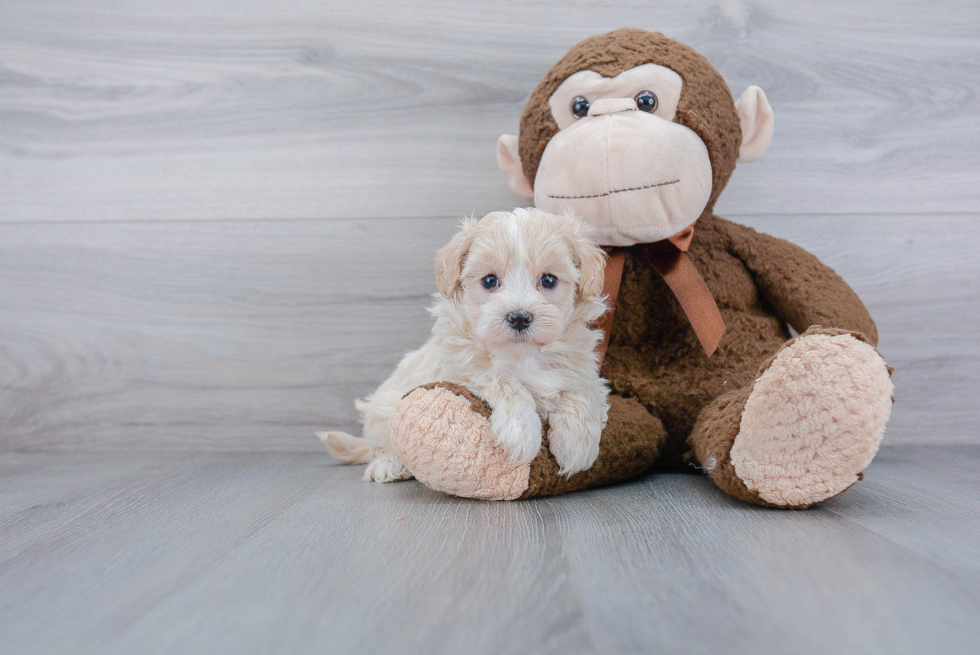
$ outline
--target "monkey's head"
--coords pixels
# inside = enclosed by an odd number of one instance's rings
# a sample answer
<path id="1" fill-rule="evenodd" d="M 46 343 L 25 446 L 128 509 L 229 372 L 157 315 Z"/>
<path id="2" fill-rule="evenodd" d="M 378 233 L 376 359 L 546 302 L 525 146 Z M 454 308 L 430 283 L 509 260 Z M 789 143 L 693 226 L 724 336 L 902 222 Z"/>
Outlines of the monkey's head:
<path id="1" fill-rule="evenodd" d="M 519 136 L 502 135 L 498 144 L 498 163 L 514 192 L 534 199 L 536 207 L 555 214 L 569 209 L 595 226 L 597 242 L 613 247 L 660 241 L 682 231 L 711 210 L 737 164 L 762 157 L 773 133 L 773 113 L 763 91 L 752 85 L 735 102 L 724 80 L 705 58 L 687 46 L 656 33 L 625 28 L 580 42 L 555 64 L 534 91 L 522 115 Z"/>

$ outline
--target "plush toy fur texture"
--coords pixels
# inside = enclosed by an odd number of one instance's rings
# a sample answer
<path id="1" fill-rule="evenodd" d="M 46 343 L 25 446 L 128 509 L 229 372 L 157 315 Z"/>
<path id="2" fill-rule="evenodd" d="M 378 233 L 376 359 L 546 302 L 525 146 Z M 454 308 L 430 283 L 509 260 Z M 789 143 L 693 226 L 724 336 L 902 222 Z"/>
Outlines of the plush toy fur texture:
<path id="1" fill-rule="evenodd" d="M 634 400 L 612 396 L 610 412 L 597 460 L 589 470 L 569 477 L 559 475 L 560 467 L 550 450 L 547 436 L 536 458 L 529 464 L 515 464 L 509 461 L 502 449 L 493 445 L 489 419 L 490 407 L 466 388 L 455 384 L 443 382 L 425 385 L 409 393 L 390 419 L 394 447 L 410 470 L 418 471 L 417 478 L 431 488 L 459 496 L 492 500 L 510 500 L 563 493 L 613 483 L 634 477 L 650 468 L 656 461 L 660 445 L 666 436 L 662 424 Z M 616 434 L 613 440 L 604 435 Z"/>
<path id="2" fill-rule="evenodd" d="M 708 359 L 678 301 L 644 254 L 644 244 L 628 247 L 610 341 L 602 371 L 614 394 L 595 467 L 566 479 L 558 475 L 545 450 L 506 487 L 471 483 L 478 472 L 467 469 L 494 448 L 486 438 L 465 439 L 453 430 L 478 424 L 482 404 L 464 389 L 426 388 L 410 395 L 399 408 L 401 422 L 393 426 L 397 451 L 428 448 L 429 466 L 409 467 L 420 480 L 449 493 L 488 498 L 516 498 L 559 493 L 627 479 L 651 468 L 702 469 L 725 492 L 744 501 L 771 507 L 803 508 L 835 496 L 855 482 L 876 453 L 893 403 L 890 371 L 876 350 L 877 328 L 860 298 L 833 270 L 796 245 L 715 216 L 711 209 L 735 168 L 742 132 L 731 94 L 721 76 L 695 51 L 661 35 L 637 30 L 622 30 L 582 41 L 551 69 L 533 94 L 522 116 L 519 146 L 526 178 L 533 181 L 543 149 L 557 130 L 547 100 L 567 76 L 586 68 L 610 77 L 632 67 L 651 62 L 670 67 L 683 77 L 684 88 L 675 119 L 700 135 L 708 148 L 713 171 L 712 195 L 697 224 L 689 255 L 714 296 L 728 329 L 713 356 Z M 428 482 L 426 468 L 438 469 L 439 482 Z M 426 395 L 439 393 L 443 403 L 436 409 Z M 788 325 L 801 335 L 792 340 Z"/>
<path id="3" fill-rule="evenodd" d="M 582 70 L 592 70 L 606 77 L 613 77 L 636 66 L 653 63 L 668 67 L 680 75 L 685 84 L 674 120 L 697 133 L 707 146 L 713 174 L 712 192 L 703 213 L 709 215 L 734 170 L 742 138 L 740 123 L 733 99 L 724 80 L 705 58 L 690 47 L 657 33 L 634 29 L 622 29 L 587 39 L 572 48 L 546 75 L 531 95 L 520 120 L 519 148 L 526 179 L 533 184 L 541 157 L 548 143 L 559 129 L 551 113 L 548 101 L 557 88 L 571 75 Z"/>
<path id="4" fill-rule="evenodd" d="M 425 385 L 412 391 L 396 409 L 390 421 L 394 447 L 409 470 L 419 471 L 418 479 L 431 488 L 460 496 L 490 500 L 513 500 L 521 497 L 528 490 L 530 466 L 510 462 L 505 452 L 499 447 L 486 448 L 484 444 L 494 444 L 490 424 L 491 408 L 462 385 L 445 382 Z M 441 439 L 434 441 L 428 438 L 435 427 Z"/>
<path id="5" fill-rule="evenodd" d="M 791 506 L 821 501 L 852 485 L 874 456 L 890 412 L 892 387 L 887 370 L 879 365 L 880 358 L 873 348 L 857 335 L 828 330 L 809 330 L 808 337 L 783 347 L 756 381 L 743 409 L 738 435 L 729 453 L 736 476 L 768 503 Z"/>

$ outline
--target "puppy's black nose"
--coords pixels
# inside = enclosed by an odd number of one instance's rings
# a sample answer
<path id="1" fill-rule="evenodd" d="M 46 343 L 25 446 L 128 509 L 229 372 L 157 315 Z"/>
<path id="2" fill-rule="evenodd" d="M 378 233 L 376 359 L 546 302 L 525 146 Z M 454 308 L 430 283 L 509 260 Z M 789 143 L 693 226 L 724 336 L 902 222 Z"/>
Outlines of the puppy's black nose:
<path id="1" fill-rule="evenodd" d="M 512 328 L 520 332 L 528 328 L 533 319 L 532 315 L 523 310 L 519 310 L 510 313 L 507 315 L 507 319 Z"/>

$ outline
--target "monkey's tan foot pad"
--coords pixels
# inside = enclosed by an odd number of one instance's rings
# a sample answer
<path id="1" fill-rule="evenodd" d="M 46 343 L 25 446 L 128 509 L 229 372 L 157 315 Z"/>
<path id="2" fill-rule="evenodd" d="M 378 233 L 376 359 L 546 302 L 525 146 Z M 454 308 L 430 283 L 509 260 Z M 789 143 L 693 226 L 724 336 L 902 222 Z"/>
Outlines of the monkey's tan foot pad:
<path id="1" fill-rule="evenodd" d="M 530 475 L 530 464 L 511 464 L 505 452 L 495 444 L 490 431 L 490 407 L 464 387 L 449 383 L 435 383 L 413 389 L 397 406 L 389 423 L 390 437 L 395 451 L 415 477 L 430 488 L 457 496 L 490 500 L 511 500 L 519 498 L 527 491 Z"/>
<path id="2" fill-rule="evenodd" d="M 544 442 L 537 457 L 529 464 L 513 464 L 493 440 L 489 425 L 490 408 L 466 388 L 452 383 L 435 383 L 414 389 L 397 406 L 389 425 L 393 448 L 413 475 L 430 488 L 457 496 L 490 500 L 509 500 L 557 494 L 614 483 L 635 477 L 652 467 L 666 434 L 661 422 L 650 414 L 635 400 L 610 396 L 609 420 L 602 434 L 599 457 L 590 469 L 567 478 L 558 474 L 559 466 Z"/>
<path id="3" fill-rule="evenodd" d="M 773 505 L 794 507 L 810 505 L 831 498 L 852 485 L 876 454 L 891 411 L 893 387 L 888 367 L 873 347 L 850 333 L 838 330 L 815 329 L 809 331 L 780 351 L 755 383 L 742 414 L 739 430 L 731 450 L 731 461 L 736 474 L 748 488 Z"/>

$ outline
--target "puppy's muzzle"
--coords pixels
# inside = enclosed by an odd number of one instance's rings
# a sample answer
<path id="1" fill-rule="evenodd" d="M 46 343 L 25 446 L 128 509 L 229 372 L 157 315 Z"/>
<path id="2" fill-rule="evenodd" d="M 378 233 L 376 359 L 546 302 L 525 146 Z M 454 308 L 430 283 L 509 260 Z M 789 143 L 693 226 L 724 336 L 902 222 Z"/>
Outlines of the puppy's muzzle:
<path id="1" fill-rule="evenodd" d="M 521 332 L 528 328 L 533 320 L 533 316 L 525 310 L 520 310 L 509 313 L 506 318 L 512 329 Z"/>

